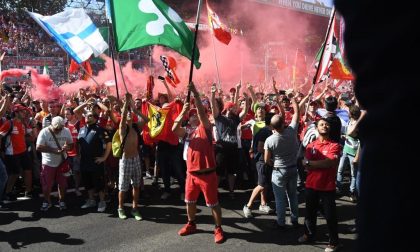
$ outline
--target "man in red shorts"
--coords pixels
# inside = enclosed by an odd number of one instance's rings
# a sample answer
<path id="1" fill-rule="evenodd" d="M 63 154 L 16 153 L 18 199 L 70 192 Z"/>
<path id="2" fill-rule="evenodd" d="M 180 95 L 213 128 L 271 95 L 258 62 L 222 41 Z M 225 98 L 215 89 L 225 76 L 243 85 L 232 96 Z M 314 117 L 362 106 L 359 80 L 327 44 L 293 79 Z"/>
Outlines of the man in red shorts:
<path id="1" fill-rule="evenodd" d="M 218 184 L 216 172 L 216 165 L 214 152 L 212 142 L 212 127 L 201 101 L 200 96 L 193 83 L 189 83 L 188 90 L 193 93 L 198 113 L 199 124 L 195 129 L 190 131 L 189 139 L 190 139 L 187 152 L 187 175 L 185 189 L 185 200 L 187 207 L 188 222 L 184 227 L 179 230 L 178 235 L 183 236 L 195 233 L 197 229 L 195 221 L 196 209 L 196 202 L 200 192 L 203 192 L 207 206 L 212 208 L 212 214 L 214 218 L 216 226 L 214 232 L 214 238 L 216 243 L 222 243 L 224 239 L 223 231 L 221 227 L 221 208 L 218 201 Z M 186 102 L 181 113 L 176 119 L 172 128 L 173 132 L 180 137 L 184 137 L 187 133 L 186 129 L 180 126 L 182 121 L 188 113 L 190 106 L 188 102 Z"/>

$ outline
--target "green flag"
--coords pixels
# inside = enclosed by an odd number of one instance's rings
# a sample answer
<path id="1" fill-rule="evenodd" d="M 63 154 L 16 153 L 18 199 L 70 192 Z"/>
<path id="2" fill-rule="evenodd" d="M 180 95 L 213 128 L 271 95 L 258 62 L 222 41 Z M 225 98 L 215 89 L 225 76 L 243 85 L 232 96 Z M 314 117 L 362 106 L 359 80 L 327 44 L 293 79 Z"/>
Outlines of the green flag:
<path id="1" fill-rule="evenodd" d="M 173 9 L 168 6 L 161 0 L 111 0 L 112 23 L 115 33 L 115 43 L 117 51 L 125 51 L 130 49 L 152 45 L 160 45 L 168 47 L 176 51 L 191 60 L 194 40 L 194 35 L 181 18 Z M 194 64 L 198 69 L 201 65 L 199 62 L 199 51 L 196 47 Z"/>

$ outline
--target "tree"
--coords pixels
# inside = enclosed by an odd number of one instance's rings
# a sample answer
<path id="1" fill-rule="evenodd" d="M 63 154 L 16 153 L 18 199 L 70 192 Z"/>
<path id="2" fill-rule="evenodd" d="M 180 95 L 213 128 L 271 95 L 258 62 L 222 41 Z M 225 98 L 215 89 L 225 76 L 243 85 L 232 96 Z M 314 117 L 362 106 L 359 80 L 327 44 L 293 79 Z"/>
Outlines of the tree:
<path id="1" fill-rule="evenodd" d="M 13 11 L 20 12 L 26 9 L 29 11 L 37 12 L 43 15 L 52 15 L 57 13 L 63 11 L 67 3 L 67 0 L 0 0 L 0 10 L 7 11 Z"/>

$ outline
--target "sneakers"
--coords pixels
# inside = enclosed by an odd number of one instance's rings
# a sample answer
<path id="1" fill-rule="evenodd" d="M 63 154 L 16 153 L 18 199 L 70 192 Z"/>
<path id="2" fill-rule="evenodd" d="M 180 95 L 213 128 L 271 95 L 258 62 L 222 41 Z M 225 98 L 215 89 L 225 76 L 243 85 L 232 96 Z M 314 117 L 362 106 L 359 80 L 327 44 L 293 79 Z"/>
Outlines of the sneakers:
<path id="1" fill-rule="evenodd" d="M 171 194 L 167 192 L 164 192 L 161 196 L 161 200 L 167 200 L 170 196 Z"/>
<path id="2" fill-rule="evenodd" d="M 189 222 L 183 226 L 178 232 L 178 235 L 183 236 L 189 235 L 195 233 L 197 231 L 196 224 L 190 224 Z"/>
<path id="3" fill-rule="evenodd" d="M 140 214 L 138 209 L 136 208 L 131 210 L 131 214 L 137 221 L 141 221 L 142 220 L 142 216 Z"/>
<path id="4" fill-rule="evenodd" d="M 60 201 L 59 202 L 58 206 L 61 211 L 62 209 L 62 211 L 67 209 L 67 207 L 65 203 L 66 202 Z"/>
<path id="5" fill-rule="evenodd" d="M 91 208 L 96 206 L 96 201 L 91 199 L 88 199 L 85 204 L 80 207 L 83 209 Z"/>
<path id="6" fill-rule="evenodd" d="M 98 207 L 97 211 L 99 212 L 103 212 L 107 209 L 106 208 L 107 205 L 105 201 L 101 201 L 98 203 Z"/>
<path id="7" fill-rule="evenodd" d="M 46 212 L 44 211 L 49 211 L 47 210 L 53 206 L 51 204 L 47 202 L 43 202 L 41 206 L 40 210 Z"/>
<path id="8" fill-rule="evenodd" d="M 285 225 L 280 225 L 276 222 L 278 221 L 274 221 L 273 226 L 271 228 L 274 230 L 281 231 L 285 231 L 289 228 Z"/>
<path id="9" fill-rule="evenodd" d="M 259 207 L 259 211 L 263 212 L 267 214 L 270 214 L 274 212 L 274 210 L 267 204 L 265 205 L 260 205 Z"/>
<path id="10" fill-rule="evenodd" d="M 224 240 L 224 234 L 222 228 L 219 226 L 215 228 L 214 233 L 214 239 L 215 243 L 222 243 Z"/>
<path id="11" fill-rule="evenodd" d="M 245 217 L 248 218 L 249 218 L 253 217 L 251 209 L 246 205 L 243 207 L 243 212 Z"/>
<path id="12" fill-rule="evenodd" d="M 120 219 L 127 219 L 127 217 L 125 213 L 125 210 L 121 208 L 118 208 L 117 212 L 118 210 L 118 215 Z"/>
<path id="13" fill-rule="evenodd" d="M 333 252 L 338 251 L 338 250 L 340 247 L 340 245 L 334 245 L 336 246 L 332 245 L 328 245 L 325 249 L 324 251 L 327 252 Z"/>
<path id="14" fill-rule="evenodd" d="M 26 192 L 26 190 L 23 197 L 21 197 L 21 199 L 26 200 L 32 199 L 32 192 Z"/>

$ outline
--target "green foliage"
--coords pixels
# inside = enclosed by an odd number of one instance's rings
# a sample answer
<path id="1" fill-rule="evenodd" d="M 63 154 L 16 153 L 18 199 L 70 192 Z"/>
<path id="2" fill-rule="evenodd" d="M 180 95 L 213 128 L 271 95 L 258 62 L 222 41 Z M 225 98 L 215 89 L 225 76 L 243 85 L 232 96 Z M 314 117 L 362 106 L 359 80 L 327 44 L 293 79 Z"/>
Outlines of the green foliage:
<path id="1" fill-rule="evenodd" d="M 51 15 L 63 11 L 67 3 L 67 0 L 0 0 L 0 10 L 5 11 L 9 11 L 20 12 L 26 9 L 29 11 L 37 12 L 43 15 Z"/>

